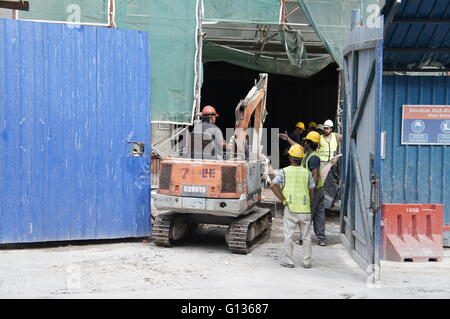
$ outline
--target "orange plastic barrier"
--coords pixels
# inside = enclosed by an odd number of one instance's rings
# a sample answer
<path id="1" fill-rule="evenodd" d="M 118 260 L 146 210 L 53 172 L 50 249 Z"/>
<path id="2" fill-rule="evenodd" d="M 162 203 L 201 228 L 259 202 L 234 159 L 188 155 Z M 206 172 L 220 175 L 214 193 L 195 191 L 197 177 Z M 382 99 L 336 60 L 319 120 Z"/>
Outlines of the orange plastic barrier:
<path id="1" fill-rule="evenodd" d="M 382 206 L 382 260 L 403 262 L 408 261 L 416 262 L 417 261 L 441 261 L 443 254 L 443 243 L 442 238 L 444 215 L 444 206 L 435 204 L 387 204 Z"/>

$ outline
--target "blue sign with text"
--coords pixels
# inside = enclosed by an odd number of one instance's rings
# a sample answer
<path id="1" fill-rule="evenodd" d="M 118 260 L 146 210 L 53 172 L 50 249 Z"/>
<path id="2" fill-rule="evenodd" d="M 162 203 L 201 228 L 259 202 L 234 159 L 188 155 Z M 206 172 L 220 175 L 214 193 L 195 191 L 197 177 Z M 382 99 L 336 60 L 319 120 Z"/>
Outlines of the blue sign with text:
<path id="1" fill-rule="evenodd" d="M 402 144 L 421 145 L 450 145 L 450 106 L 438 106 L 416 105 L 412 106 L 406 105 L 403 106 L 402 121 Z"/>

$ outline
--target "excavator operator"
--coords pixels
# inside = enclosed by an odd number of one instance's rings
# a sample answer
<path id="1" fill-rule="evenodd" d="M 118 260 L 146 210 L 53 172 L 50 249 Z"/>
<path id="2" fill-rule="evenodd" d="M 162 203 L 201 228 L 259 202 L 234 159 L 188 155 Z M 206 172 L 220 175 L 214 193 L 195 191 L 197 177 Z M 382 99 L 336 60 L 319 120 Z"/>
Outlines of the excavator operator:
<path id="1" fill-rule="evenodd" d="M 214 107 L 208 105 L 203 108 L 202 113 L 202 122 L 198 125 L 194 126 L 194 136 L 201 136 L 201 143 L 197 143 L 202 145 L 201 152 L 195 152 L 196 156 L 193 157 L 197 158 L 223 160 L 224 156 L 223 150 L 227 147 L 227 143 L 224 139 L 222 132 L 219 127 L 215 124 L 217 119 L 219 116 Z"/>

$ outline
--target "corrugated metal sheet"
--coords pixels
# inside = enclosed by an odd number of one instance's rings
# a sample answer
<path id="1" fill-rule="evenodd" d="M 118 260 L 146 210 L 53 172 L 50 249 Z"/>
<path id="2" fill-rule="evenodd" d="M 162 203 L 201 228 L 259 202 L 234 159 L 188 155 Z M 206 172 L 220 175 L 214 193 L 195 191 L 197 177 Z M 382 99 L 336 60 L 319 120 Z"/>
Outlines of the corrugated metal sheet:
<path id="1" fill-rule="evenodd" d="M 450 146 L 429 146 L 401 145 L 401 118 L 402 106 L 406 104 L 413 105 L 450 105 L 450 77 L 436 77 L 384 76 L 384 100 L 382 124 L 387 134 L 386 155 L 382 165 L 382 203 L 418 203 L 423 204 L 432 203 L 445 205 L 445 222 L 450 224 Z M 450 241 L 450 233 L 446 232 L 446 238 Z"/>
<path id="2" fill-rule="evenodd" d="M 149 190 L 150 186 L 149 157 L 131 157 L 129 141 L 145 142 L 147 155 L 150 143 L 149 60 L 147 36 L 144 32 L 87 27 L 72 29 L 63 25 L 35 23 L 0 19 L 0 229 L 0 243 L 6 243 L 115 238 L 147 236 L 150 232 Z"/>
<path id="3" fill-rule="evenodd" d="M 412 70 L 430 66 L 450 69 L 450 0 L 403 0 L 396 12 L 391 25 L 387 25 L 388 31 L 385 41 L 385 56 L 384 63 L 385 69 L 408 70 Z M 387 0 L 384 15 L 388 16 L 395 0 Z"/>

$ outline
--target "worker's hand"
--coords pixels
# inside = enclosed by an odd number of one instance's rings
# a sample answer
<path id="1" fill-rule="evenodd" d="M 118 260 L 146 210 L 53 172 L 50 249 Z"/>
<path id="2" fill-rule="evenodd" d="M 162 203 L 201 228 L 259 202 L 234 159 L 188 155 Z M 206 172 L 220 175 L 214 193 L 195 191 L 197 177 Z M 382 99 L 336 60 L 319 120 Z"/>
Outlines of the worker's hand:
<path id="1" fill-rule="evenodd" d="M 289 137 L 287 131 L 284 133 L 280 133 L 279 136 L 280 139 L 287 141 Z"/>

